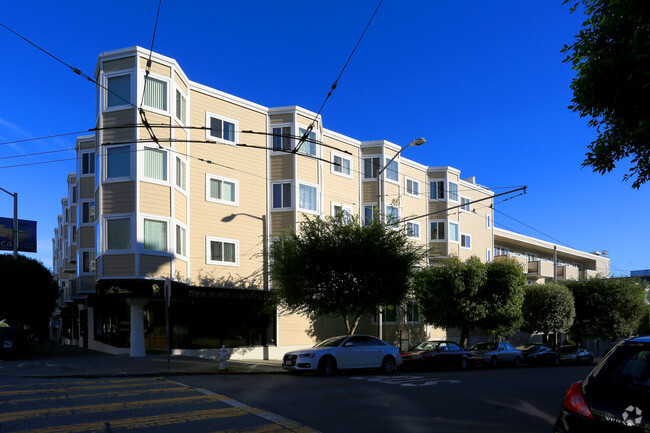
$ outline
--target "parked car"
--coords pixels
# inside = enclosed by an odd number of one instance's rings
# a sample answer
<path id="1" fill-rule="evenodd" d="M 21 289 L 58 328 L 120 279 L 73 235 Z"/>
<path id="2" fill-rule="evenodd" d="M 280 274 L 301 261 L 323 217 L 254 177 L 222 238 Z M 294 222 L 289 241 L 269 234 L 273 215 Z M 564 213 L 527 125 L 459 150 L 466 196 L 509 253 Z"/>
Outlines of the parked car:
<path id="1" fill-rule="evenodd" d="M 426 341 L 421 343 L 408 351 L 401 353 L 403 364 L 405 368 L 429 368 L 427 369 L 446 367 L 453 367 L 463 369 L 467 369 L 471 353 L 458 344 L 452 341 L 440 340 Z"/>
<path id="2" fill-rule="evenodd" d="M 560 365 L 560 356 L 559 352 L 552 348 L 542 344 L 527 344 L 529 345 L 518 346 L 517 349 L 521 351 L 523 355 L 522 361 L 527 364 L 542 364 L 558 366 Z"/>
<path id="3" fill-rule="evenodd" d="M 563 345 L 558 348 L 558 352 L 560 353 L 560 361 L 564 364 L 589 365 L 593 364 L 594 356 L 592 352 L 585 348 L 579 346 L 573 345 Z"/>
<path id="4" fill-rule="evenodd" d="M 402 363 L 398 348 L 389 344 L 384 341 L 372 336 L 359 335 L 347 336 L 332 337 L 319 343 L 312 348 L 287 352 L 284 356 L 282 364 L 284 369 L 296 372 L 317 371 L 325 375 L 331 375 L 338 369 L 380 368 L 385 374 L 391 374 Z"/>
<path id="5" fill-rule="evenodd" d="M 573 383 L 565 395 L 563 406 L 554 426 L 554 432 L 559 433 L 586 432 L 612 432 L 650 432 L 650 358 L 650 337 L 638 337 L 619 342 L 588 375 L 585 380 Z"/>
<path id="6" fill-rule="evenodd" d="M 482 342 L 476 344 L 470 348 L 471 354 L 471 363 L 495 368 L 502 364 L 509 364 L 515 367 L 519 367 L 523 356 L 522 352 L 506 342 Z"/>

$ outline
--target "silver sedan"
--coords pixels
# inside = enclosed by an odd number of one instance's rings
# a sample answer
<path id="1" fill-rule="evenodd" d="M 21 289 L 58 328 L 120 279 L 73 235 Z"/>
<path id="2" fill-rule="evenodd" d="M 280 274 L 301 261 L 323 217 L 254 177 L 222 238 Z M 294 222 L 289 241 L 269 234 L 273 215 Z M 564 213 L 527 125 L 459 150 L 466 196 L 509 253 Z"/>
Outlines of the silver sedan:
<path id="1" fill-rule="evenodd" d="M 508 343 L 504 342 L 482 342 L 474 345 L 470 350 L 472 354 L 471 361 L 474 364 L 479 364 L 495 368 L 502 364 L 509 364 L 519 368 L 523 355 L 521 351 L 515 348 Z"/>

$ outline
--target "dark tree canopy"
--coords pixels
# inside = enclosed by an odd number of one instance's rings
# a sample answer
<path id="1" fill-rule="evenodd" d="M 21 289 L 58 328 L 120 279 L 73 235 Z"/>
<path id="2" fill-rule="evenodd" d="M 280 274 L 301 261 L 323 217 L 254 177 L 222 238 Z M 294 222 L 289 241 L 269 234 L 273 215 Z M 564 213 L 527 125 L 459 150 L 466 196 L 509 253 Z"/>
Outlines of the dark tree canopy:
<path id="1" fill-rule="evenodd" d="M 408 240 L 404 231 L 385 225 L 377 219 L 369 226 L 360 225 L 358 219 L 341 215 L 335 218 L 309 218 L 300 225 L 300 233 L 288 232 L 274 243 L 271 253 L 271 275 L 276 298 L 280 304 L 293 312 L 326 316 L 338 316 L 344 319 L 349 334 L 353 334 L 361 316 L 375 314 L 380 306 L 401 304 L 410 288 L 412 269 L 424 258 L 424 251 Z"/>
<path id="2" fill-rule="evenodd" d="M 0 255 L 0 313 L 0 320 L 4 320 L 11 326 L 21 326 L 28 325 L 31 332 L 38 335 L 48 335 L 49 321 L 54 310 L 60 292 L 57 284 L 50 271 L 38 261 L 21 255 L 14 259 L 11 254 Z"/>
<path id="3" fill-rule="evenodd" d="M 597 129 L 598 137 L 590 145 L 583 164 L 602 174 L 611 171 L 619 161 L 629 159 L 630 167 L 623 180 L 633 180 L 632 187 L 637 189 L 650 178 L 650 84 L 650 2 L 642 0 L 566 0 L 565 4 L 570 2 L 572 12 L 582 6 L 587 16 L 582 28 L 571 45 L 566 45 L 562 51 L 569 54 L 564 62 L 571 64 L 576 71 L 576 76 L 571 85 L 574 94 L 570 108 L 581 116 L 590 118 L 589 125 Z"/>
<path id="4" fill-rule="evenodd" d="M 527 332 L 544 334 L 545 340 L 547 339 L 549 334 L 558 333 L 568 333 L 570 328 L 573 323 L 575 316 L 574 298 L 571 292 L 566 286 L 552 283 L 545 284 L 533 284 L 527 287 L 525 291 L 525 299 L 522 307 L 523 321 L 522 329 Z"/>

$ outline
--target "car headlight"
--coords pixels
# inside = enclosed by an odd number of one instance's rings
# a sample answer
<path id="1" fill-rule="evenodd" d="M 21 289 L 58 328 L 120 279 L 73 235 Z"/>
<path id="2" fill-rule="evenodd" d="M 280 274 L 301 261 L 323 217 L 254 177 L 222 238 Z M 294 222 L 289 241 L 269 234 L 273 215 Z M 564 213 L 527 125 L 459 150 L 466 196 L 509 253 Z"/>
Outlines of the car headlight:
<path id="1" fill-rule="evenodd" d="M 301 358 L 313 358 L 315 357 L 315 353 L 304 353 L 297 355 Z"/>

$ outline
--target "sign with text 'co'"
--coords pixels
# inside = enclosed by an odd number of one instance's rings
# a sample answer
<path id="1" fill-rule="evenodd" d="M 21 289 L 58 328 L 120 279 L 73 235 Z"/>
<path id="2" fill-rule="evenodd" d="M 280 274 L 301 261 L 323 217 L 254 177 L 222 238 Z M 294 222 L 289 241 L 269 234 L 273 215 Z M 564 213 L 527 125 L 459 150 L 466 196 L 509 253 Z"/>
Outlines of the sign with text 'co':
<path id="1" fill-rule="evenodd" d="M 18 251 L 37 253 L 37 222 L 35 221 L 18 219 Z M 8 218 L 0 217 L 0 250 L 13 251 L 14 247 L 13 224 L 13 218 Z"/>

